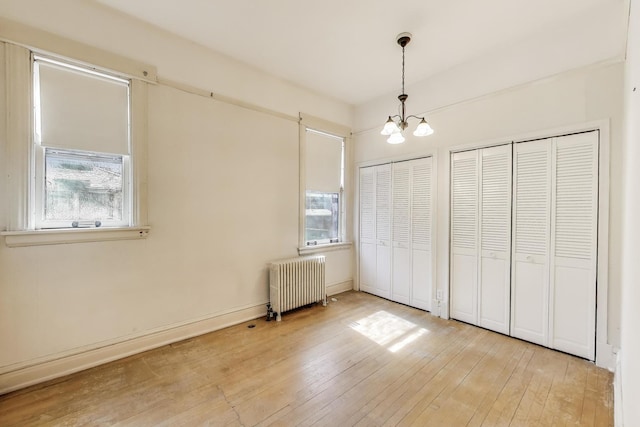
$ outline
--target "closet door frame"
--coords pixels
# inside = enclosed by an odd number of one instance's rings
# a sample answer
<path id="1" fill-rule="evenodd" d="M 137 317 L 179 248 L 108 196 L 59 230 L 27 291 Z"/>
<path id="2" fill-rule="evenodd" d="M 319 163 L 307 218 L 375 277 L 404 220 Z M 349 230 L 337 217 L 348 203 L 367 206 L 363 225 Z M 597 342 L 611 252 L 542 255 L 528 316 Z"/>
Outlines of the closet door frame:
<path id="1" fill-rule="evenodd" d="M 599 150 L 599 174 L 597 272 L 596 351 L 596 365 L 612 370 L 617 365 L 613 346 L 609 343 L 608 326 L 608 297 L 609 229 L 610 163 L 610 119 L 604 119 L 513 135 L 506 138 L 499 138 L 458 145 L 446 148 L 438 159 L 438 168 L 443 176 L 450 177 L 444 182 L 440 180 L 438 186 L 438 215 L 446 205 L 446 219 L 440 222 L 445 229 L 438 231 L 438 281 L 435 288 L 443 292 L 440 304 L 440 318 L 450 319 L 449 305 L 450 293 L 451 241 L 445 237 L 450 235 L 451 219 L 450 206 L 451 202 L 450 187 L 451 165 L 450 160 L 453 153 L 475 149 L 491 147 L 511 142 L 516 143 L 577 133 L 599 130 L 600 139 Z"/>

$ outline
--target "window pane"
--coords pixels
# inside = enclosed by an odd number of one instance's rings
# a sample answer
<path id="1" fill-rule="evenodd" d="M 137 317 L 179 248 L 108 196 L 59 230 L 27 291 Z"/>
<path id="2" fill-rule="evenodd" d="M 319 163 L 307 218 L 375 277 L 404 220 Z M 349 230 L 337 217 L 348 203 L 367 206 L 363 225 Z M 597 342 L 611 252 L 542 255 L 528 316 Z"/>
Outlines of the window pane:
<path id="1" fill-rule="evenodd" d="M 120 221 L 123 217 L 123 156 L 96 155 L 88 153 L 45 149 L 45 220 L 51 220 L 58 221 L 63 220 Z"/>
<path id="2" fill-rule="evenodd" d="M 339 216 L 339 193 L 323 193 L 306 191 L 306 198 L 305 242 L 309 245 L 321 243 L 338 242 L 339 238 L 338 232 Z"/>

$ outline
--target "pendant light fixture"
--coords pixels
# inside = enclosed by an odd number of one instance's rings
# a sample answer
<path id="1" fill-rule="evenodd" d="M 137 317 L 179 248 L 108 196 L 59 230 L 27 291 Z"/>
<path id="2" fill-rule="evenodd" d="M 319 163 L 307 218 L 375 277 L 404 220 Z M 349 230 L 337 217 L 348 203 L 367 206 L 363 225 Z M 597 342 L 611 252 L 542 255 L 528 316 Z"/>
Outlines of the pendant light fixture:
<path id="1" fill-rule="evenodd" d="M 408 97 L 405 93 L 404 83 L 405 77 L 405 47 L 411 40 L 412 34 L 405 32 L 397 35 L 397 42 L 402 48 L 402 93 L 399 95 L 401 115 L 394 115 L 389 117 L 381 132 L 382 135 L 389 136 L 387 142 L 391 144 L 396 144 L 403 143 L 405 139 L 402 133 L 408 126 L 407 119 L 412 118 L 420 120 L 413 134 L 416 136 L 426 136 L 434 133 L 433 129 L 429 126 L 424 117 L 420 117 L 413 115 L 406 116 L 406 112 L 405 103 Z"/>

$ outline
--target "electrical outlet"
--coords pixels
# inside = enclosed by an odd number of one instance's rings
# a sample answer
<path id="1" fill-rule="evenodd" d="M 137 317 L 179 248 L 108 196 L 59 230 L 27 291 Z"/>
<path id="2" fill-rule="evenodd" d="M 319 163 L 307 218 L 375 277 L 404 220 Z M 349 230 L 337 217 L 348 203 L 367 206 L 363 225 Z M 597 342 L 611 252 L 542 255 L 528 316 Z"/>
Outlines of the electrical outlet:
<path id="1" fill-rule="evenodd" d="M 442 290 L 437 290 L 436 293 L 436 298 L 438 301 L 442 301 L 443 299 L 443 294 Z"/>

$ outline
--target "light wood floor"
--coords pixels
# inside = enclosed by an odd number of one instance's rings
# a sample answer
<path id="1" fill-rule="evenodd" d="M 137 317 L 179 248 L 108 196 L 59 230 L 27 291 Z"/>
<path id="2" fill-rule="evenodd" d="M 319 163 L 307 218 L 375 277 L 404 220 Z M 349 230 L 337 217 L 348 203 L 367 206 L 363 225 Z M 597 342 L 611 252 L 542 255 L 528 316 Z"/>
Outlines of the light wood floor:
<path id="1" fill-rule="evenodd" d="M 223 425 L 238 426 L 352 426 L 402 425 L 411 426 L 455 426 L 560 425 L 613 426 L 612 374 L 586 361 L 454 321 L 445 321 L 423 312 L 363 293 L 350 292 L 338 295 L 327 307 L 315 306 L 286 314 L 280 324 L 260 319 L 141 354 L 0 397 L 0 426 L 74 425 L 179 426 Z"/>

